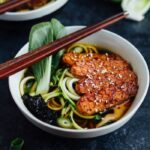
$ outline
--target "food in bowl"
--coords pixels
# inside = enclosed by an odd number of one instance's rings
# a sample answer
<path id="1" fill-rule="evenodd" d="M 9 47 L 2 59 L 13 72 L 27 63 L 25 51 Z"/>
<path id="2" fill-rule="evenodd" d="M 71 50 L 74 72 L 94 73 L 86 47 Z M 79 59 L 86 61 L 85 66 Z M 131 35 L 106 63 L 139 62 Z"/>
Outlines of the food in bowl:
<path id="1" fill-rule="evenodd" d="M 47 3 L 39 7 L 37 5 L 33 7 L 36 9 L 32 9 L 34 8 L 30 6 L 24 6 L 10 12 L 6 12 L 6 13 L 0 15 L 0 20 L 18 21 L 22 21 L 35 19 L 40 18 L 44 16 L 52 13 L 59 9 L 63 6 L 69 1 L 67 0 L 52 0 Z M 41 1 L 43 2 L 46 0 Z"/>
<path id="2" fill-rule="evenodd" d="M 34 116 L 47 123 L 58 127 L 72 129 L 84 129 L 99 128 L 116 121 L 124 115 L 129 108 L 137 93 L 138 89 L 138 79 L 130 64 L 117 54 L 114 53 L 108 50 L 102 49 L 90 43 L 76 43 L 63 50 L 61 50 L 57 53 L 35 64 L 30 68 L 27 69 L 24 74 L 20 83 L 20 92 L 24 103 L 27 108 Z M 34 26 L 31 31 L 29 41 L 29 52 L 45 44 L 49 43 L 66 35 L 67 34 L 64 26 L 60 22 L 53 18 L 50 22 L 41 23 Z"/>
<path id="3" fill-rule="evenodd" d="M 57 0 L 30 0 L 32 1 L 28 3 L 15 9 L 14 11 L 27 11 L 36 9 L 45 5 L 48 3 L 56 1 Z M 2 4 L 9 1 L 10 0 L 4 0 L 0 2 L 0 4 Z"/>

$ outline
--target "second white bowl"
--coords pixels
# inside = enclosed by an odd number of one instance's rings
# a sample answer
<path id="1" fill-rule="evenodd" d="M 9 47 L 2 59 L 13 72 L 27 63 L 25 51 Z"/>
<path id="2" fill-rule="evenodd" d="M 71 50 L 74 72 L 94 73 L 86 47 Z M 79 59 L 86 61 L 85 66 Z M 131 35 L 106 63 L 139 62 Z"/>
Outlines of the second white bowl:
<path id="1" fill-rule="evenodd" d="M 60 8 L 68 2 L 68 0 L 56 0 L 56 1 L 49 3 L 37 9 L 25 12 L 7 12 L 1 15 L 0 16 L 0 20 L 18 21 L 32 20 L 33 19 L 39 18 L 52 13 Z"/>

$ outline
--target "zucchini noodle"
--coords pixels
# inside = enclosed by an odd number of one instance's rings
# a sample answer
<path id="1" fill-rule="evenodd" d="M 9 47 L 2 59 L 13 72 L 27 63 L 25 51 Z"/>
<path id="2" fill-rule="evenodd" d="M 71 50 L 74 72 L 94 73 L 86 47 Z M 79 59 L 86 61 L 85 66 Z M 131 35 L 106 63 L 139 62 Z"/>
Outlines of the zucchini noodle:
<path id="1" fill-rule="evenodd" d="M 68 95 L 68 93 L 66 93 L 66 89 L 64 85 L 64 81 L 65 73 L 66 73 L 68 69 L 65 69 L 64 72 L 63 72 L 59 82 L 58 85 L 62 91 L 62 94 L 65 100 L 66 99 L 74 108 L 76 106 L 74 102 Z"/>
<path id="2" fill-rule="evenodd" d="M 75 79 L 74 78 L 72 82 L 72 78 L 71 81 L 70 79 L 70 78 L 67 77 L 63 79 L 61 87 L 63 92 L 70 98 L 73 100 L 79 100 L 80 98 L 81 97 L 77 95 L 73 89 L 72 84 L 74 81 L 79 81 Z M 67 82 L 68 81 L 68 83 L 69 84 L 66 84 Z M 68 80 L 70 80 L 70 81 L 69 82 Z M 68 90 L 69 89 L 70 89 L 70 91 Z M 68 89 L 67 88 L 68 87 Z"/>
<path id="3" fill-rule="evenodd" d="M 73 44 L 71 47 L 68 48 L 67 52 L 70 52 L 74 51 L 72 52 L 83 53 L 81 52 L 90 53 L 98 53 L 98 51 L 96 47 L 92 45 L 88 44 L 78 43 Z"/>
<path id="4" fill-rule="evenodd" d="M 77 82 L 79 79 L 73 78 L 71 78 L 67 77 L 66 84 L 69 91 L 77 97 L 77 101 L 80 97 L 76 92 L 73 87 L 73 83 Z"/>
<path id="5" fill-rule="evenodd" d="M 65 117 L 69 116 L 69 113 L 71 109 L 70 104 L 68 107 L 64 107 L 61 112 L 61 117 Z"/>
<path id="6" fill-rule="evenodd" d="M 25 93 L 24 89 L 27 82 L 31 80 L 35 80 L 34 76 L 27 76 L 29 77 L 25 77 L 20 83 L 20 91 L 22 97 Z"/>
<path id="7" fill-rule="evenodd" d="M 28 95 L 32 96 L 36 96 L 36 94 L 37 93 L 33 92 Z"/>
<path id="8" fill-rule="evenodd" d="M 46 103 L 52 98 L 56 97 L 60 95 L 59 89 L 55 89 L 55 90 L 49 93 L 42 95 L 43 98 Z"/>
<path id="9" fill-rule="evenodd" d="M 57 103 L 55 99 L 52 99 L 51 101 L 54 105 L 59 106 L 60 104 L 58 102 Z"/>
<path id="10" fill-rule="evenodd" d="M 83 128 L 77 124 L 75 120 L 74 119 L 73 115 L 73 111 L 71 111 L 70 116 L 72 123 L 73 127 L 76 129 L 80 130 L 85 129 Z"/>
<path id="11" fill-rule="evenodd" d="M 50 108 L 52 110 L 58 111 L 62 109 L 64 106 L 65 105 L 64 100 L 65 99 L 61 98 L 59 99 L 60 103 L 59 105 L 54 98 L 53 100 L 52 98 L 52 100 L 48 102 L 48 108 Z"/>
<path id="12" fill-rule="evenodd" d="M 73 108 L 73 112 L 79 117 L 85 119 L 94 119 L 95 118 L 94 114 L 93 116 L 86 116 L 81 114 L 77 111 L 74 109 Z"/>
<path id="13" fill-rule="evenodd" d="M 74 76 L 67 70 L 65 74 L 67 75 L 65 76 L 72 77 L 73 79 Z"/>
<path id="14" fill-rule="evenodd" d="M 37 82 L 35 82 L 31 88 L 30 92 L 32 93 L 36 93 L 35 92 L 37 86 Z"/>

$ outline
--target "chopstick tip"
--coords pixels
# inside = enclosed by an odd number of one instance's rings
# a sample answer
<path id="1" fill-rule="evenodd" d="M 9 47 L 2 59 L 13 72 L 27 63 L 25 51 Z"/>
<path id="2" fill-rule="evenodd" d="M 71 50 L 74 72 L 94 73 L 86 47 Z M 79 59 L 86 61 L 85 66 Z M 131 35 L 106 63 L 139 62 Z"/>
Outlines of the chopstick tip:
<path id="1" fill-rule="evenodd" d="M 124 11 L 124 15 L 126 18 L 129 14 L 127 11 Z"/>

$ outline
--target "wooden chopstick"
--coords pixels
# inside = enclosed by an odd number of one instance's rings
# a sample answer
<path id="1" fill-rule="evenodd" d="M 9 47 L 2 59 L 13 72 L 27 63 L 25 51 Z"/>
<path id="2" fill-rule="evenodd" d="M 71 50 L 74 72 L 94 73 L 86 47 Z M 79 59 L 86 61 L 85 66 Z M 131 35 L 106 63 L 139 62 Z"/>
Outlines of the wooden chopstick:
<path id="1" fill-rule="evenodd" d="M 71 34 L 53 42 L 44 46 L 33 51 L 31 51 L 23 55 L 6 62 L 2 64 L 0 64 L 0 79 L 7 77 L 23 69 L 28 67 L 46 57 L 53 54 L 61 49 L 62 49 L 69 45 L 94 33 L 124 18 L 129 14 L 123 12 L 123 13 L 118 14 L 101 22 L 96 24 L 89 27 L 84 28 Z"/>
<path id="2" fill-rule="evenodd" d="M 2 4 L 0 4 L 0 14 L 10 11 L 17 7 L 27 3 L 31 1 L 32 0 L 11 0 Z"/>

